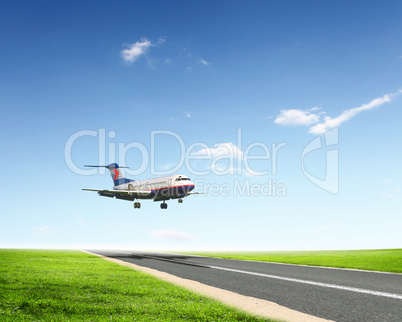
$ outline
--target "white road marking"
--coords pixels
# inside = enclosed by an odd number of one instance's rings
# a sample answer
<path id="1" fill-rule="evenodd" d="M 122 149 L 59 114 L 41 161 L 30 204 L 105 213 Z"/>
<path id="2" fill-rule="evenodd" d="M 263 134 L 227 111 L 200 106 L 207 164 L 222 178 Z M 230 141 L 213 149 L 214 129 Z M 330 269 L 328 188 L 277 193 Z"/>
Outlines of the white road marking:
<path id="1" fill-rule="evenodd" d="M 208 265 L 189 262 L 158 257 L 146 255 L 142 255 L 142 256 L 153 259 L 166 261 L 176 263 L 184 264 L 194 266 L 198 266 L 207 268 L 233 272 L 251 275 L 264 277 L 274 279 L 282 280 L 304 284 L 336 289 L 372 295 L 397 299 L 402 299 L 402 294 L 397 294 L 377 291 L 358 288 L 351 287 L 340 285 L 325 283 L 286 277 L 274 275 L 241 270 L 233 269 L 222 267 Z"/>
<path id="2" fill-rule="evenodd" d="M 312 281 L 285 277 L 267 274 L 253 272 L 240 270 L 221 267 L 214 266 L 210 266 L 210 268 L 221 270 L 234 272 L 258 276 L 287 281 L 313 285 L 318 286 L 343 290 L 373 295 L 377 296 L 386 297 L 397 299 L 402 299 L 402 294 L 396 294 L 390 293 L 364 289 L 345 286 L 333 284 L 324 283 Z"/>
<path id="3" fill-rule="evenodd" d="M 399 273 L 387 272 L 381 271 L 367 270 L 361 269 L 345 268 L 335 267 L 323 266 L 309 265 L 297 264 L 285 263 L 265 261 L 252 260 L 246 259 L 242 260 L 240 259 L 228 258 L 212 257 L 199 255 L 189 254 L 174 253 L 170 253 L 166 252 L 168 253 L 161 253 L 164 254 L 181 255 L 195 257 L 207 258 L 211 258 L 222 259 L 232 261 L 243 261 L 267 264 L 282 265 L 288 266 L 299 267 L 316 268 L 333 270 L 346 271 L 350 271 L 368 273 L 384 274 L 393 275 L 402 275 Z"/>

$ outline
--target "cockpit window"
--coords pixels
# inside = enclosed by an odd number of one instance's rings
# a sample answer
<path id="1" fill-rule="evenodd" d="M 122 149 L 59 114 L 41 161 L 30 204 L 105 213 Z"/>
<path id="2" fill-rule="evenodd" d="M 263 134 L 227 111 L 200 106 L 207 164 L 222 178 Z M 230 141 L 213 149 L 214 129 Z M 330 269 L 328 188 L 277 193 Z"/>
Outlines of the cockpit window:
<path id="1" fill-rule="evenodd" d="M 187 178 L 179 177 L 174 180 L 176 181 L 181 181 L 186 180 L 190 180 L 190 178 Z"/>

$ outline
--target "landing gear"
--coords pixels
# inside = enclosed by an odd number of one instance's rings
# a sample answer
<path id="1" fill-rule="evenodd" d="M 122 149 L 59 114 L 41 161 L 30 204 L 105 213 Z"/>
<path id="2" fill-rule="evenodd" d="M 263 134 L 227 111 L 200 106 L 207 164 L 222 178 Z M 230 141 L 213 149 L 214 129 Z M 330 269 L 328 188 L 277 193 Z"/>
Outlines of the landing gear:
<path id="1" fill-rule="evenodd" d="M 168 206 L 165 202 L 164 200 L 164 202 L 160 204 L 161 209 L 167 209 L 167 205 Z"/>
<path id="2" fill-rule="evenodd" d="M 137 202 L 135 202 L 133 206 L 134 206 L 135 209 L 139 208 L 138 209 L 141 207 L 141 203 Z"/>
<path id="3" fill-rule="evenodd" d="M 183 203 L 183 199 L 181 197 L 179 200 L 178 198 L 178 203 Z"/>

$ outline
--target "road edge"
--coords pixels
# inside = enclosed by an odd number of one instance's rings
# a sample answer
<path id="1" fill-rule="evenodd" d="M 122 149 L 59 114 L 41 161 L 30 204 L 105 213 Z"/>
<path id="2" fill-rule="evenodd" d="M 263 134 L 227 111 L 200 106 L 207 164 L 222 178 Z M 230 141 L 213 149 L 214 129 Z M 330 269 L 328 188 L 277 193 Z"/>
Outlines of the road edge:
<path id="1" fill-rule="evenodd" d="M 260 317 L 283 321 L 296 322 L 301 322 L 330 321 L 284 307 L 272 302 L 248 296 L 241 295 L 237 293 L 221 289 L 191 280 L 182 278 L 163 272 L 153 269 L 126 262 L 84 250 L 81 251 L 121 265 L 132 268 L 160 279 L 184 288 L 198 294 L 203 295 L 240 310 Z"/>

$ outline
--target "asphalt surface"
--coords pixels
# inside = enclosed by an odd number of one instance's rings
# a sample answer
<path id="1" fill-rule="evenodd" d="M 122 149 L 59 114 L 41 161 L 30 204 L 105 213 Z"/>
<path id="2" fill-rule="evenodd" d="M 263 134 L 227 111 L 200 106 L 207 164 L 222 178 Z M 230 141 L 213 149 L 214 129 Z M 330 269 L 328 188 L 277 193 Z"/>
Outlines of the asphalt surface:
<path id="1" fill-rule="evenodd" d="M 402 321 L 402 274 L 394 274 L 300 266 L 292 265 L 223 259 L 164 253 L 99 250 L 91 250 L 91 252 L 161 271 L 183 278 L 197 281 L 201 283 L 245 295 L 267 300 L 292 309 L 315 316 L 336 321 Z"/>

